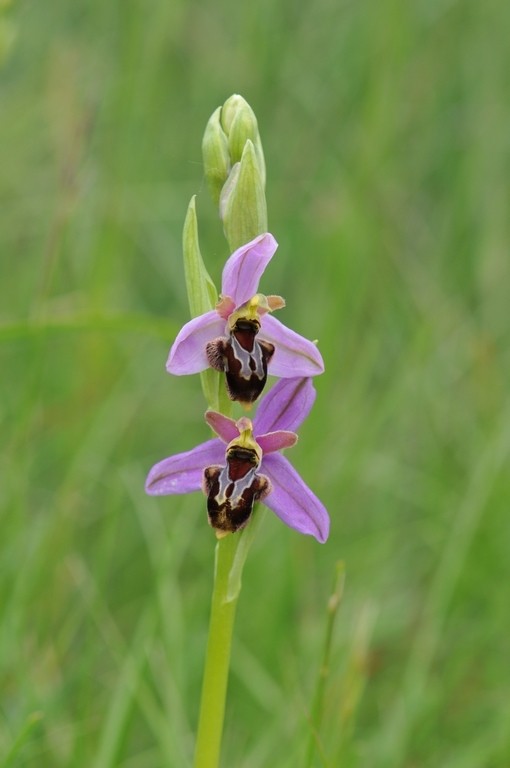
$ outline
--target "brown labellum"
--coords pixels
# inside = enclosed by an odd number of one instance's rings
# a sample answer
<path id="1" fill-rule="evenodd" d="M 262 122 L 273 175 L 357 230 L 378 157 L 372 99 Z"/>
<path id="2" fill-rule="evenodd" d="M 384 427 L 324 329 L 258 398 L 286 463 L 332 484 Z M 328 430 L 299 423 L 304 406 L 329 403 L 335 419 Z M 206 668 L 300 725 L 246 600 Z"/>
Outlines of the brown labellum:
<path id="1" fill-rule="evenodd" d="M 206 351 L 209 363 L 215 370 L 224 371 L 226 375 L 226 384 L 229 395 L 232 400 L 248 403 L 254 402 L 262 392 L 267 379 L 267 366 L 274 353 L 274 346 L 268 342 L 256 339 L 261 325 L 258 320 L 239 318 L 236 322 L 228 338 L 219 338 L 207 344 Z"/>
<path id="2" fill-rule="evenodd" d="M 209 520 L 212 527 L 218 531 L 227 533 L 237 531 L 245 525 L 249 519 L 255 502 L 264 498 L 271 490 L 270 482 L 265 476 L 256 474 L 259 463 L 259 458 L 253 449 L 234 445 L 227 448 L 226 459 L 226 467 L 216 466 L 209 467 L 204 470 L 204 489 L 207 495 L 207 505 Z"/>

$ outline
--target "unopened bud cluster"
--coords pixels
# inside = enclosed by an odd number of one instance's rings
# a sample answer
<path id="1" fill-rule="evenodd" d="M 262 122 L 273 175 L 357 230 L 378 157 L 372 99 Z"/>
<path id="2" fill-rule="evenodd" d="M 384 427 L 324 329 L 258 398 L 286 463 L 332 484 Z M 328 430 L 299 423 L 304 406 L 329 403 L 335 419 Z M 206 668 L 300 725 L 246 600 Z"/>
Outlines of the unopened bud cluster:
<path id="1" fill-rule="evenodd" d="M 205 131 L 202 146 L 205 176 L 214 202 L 218 205 L 225 235 L 232 251 L 259 235 L 267 231 L 267 209 L 265 195 L 265 183 L 266 177 L 264 157 L 256 117 L 248 103 L 240 95 L 232 95 L 222 106 L 217 108 L 209 120 Z"/>

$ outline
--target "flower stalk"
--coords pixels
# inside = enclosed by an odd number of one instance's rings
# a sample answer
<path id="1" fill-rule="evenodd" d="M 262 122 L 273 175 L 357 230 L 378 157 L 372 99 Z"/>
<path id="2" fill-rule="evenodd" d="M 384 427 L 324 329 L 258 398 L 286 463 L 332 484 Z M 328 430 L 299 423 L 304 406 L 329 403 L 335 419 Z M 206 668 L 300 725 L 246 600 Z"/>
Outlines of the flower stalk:
<path id="1" fill-rule="evenodd" d="M 205 172 L 212 198 L 219 207 L 226 237 L 232 250 L 267 231 L 267 212 L 264 189 L 265 183 L 265 167 L 261 142 L 254 113 L 242 97 L 234 96 L 213 113 L 207 125 L 202 144 Z M 263 510 L 252 512 L 249 526 L 235 534 L 219 538 L 215 552 L 215 567 L 210 619 L 193 768 L 217 768 L 220 758 L 233 630 L 244 564 L 250 547 L 263 516 Z M 217 299 L 216 290 L 204 266 L 199 247 L 194 198 L 188 210 L 183 237 L 188 292 L 192 317 L 197 317 L 214 308 Z M 217 370 L 209 367 L 200 372 L 203 391 L 210 409 L 230 415 L 232 406 Z M 253 155 L 255 146 L 258 162 Z"/>

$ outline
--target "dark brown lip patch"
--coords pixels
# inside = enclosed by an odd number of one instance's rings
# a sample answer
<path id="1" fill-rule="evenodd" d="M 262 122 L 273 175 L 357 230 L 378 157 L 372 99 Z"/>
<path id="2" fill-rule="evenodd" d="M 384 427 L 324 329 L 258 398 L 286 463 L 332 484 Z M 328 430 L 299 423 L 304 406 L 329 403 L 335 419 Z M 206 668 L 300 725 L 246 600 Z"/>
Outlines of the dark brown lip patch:
<path id="1" fill-rule="evenodd" d="M 267 366 L 273 355 L 275 350 L 274 346 L 268 342 L 256 339 L 260 326 L 258 321 L 239 319 L 228 337 L 220 337 L 207 344 L 206 351 L 209 363 L 211 367 L 226 374 L 226 385 L 229 396 L 232 400 L 244 403 L 252 403 L 257 399 L 263 390 L 267 379 Z"/>
<path id="2" fill-rule="evenodd" d="M 227 450 L 226 467 L 216 466 L 209 467 L 204 470 L 204 489 L 207 495 L 207 506 L 209 521 L 212 527 L 219 531 L 233 533 L 246 525 L 252 513 L 255 502 L 264 498 L 271 490 L 270 481 L 264 476 L 256 473 L 259 463 L 257 455 L 252 449 L 235 446 Z"/>

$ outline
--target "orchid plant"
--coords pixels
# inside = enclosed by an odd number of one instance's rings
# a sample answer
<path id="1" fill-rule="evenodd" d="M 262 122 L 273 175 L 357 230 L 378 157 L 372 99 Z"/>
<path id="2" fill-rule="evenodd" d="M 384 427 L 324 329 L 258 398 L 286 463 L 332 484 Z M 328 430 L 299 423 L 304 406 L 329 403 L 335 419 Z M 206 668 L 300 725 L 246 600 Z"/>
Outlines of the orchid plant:
<path id="1" fill-rule="evenodd" d="M 271 313 L 286 306 L 283 297 L 259 293 L 260 279 L 278 247 L 275 239 L 267 230 L 264 159 L 255 114 L 241 96 L 233 96 L 212 114 L 204 134 L 203 151 L 205 172 L 232 254 L 224 265 L 219 297 L 202 260 L 199 246 L 194 197 L 190 204 L 184 228 L 183 245 L 186 280 L 192 318 L 179 332 L 168 355 L 167 370 L 174 375 L 201 373 L 203 391 L 209 406 L 204 419 L 216 436 L 187 451 L 159 461 L 149 472 L 145 488 L 149 495 L 174 495 L 203 490 L 209 522 L 217 535 L 215 577 L 194 766 L 198 768 L 217 768 L 219 763 L 232 633 L 244 562 L 261 516 L 258 503 L 272 510 L 286 525 L 323 543 L 329 534 L 329 516 L 324 506 L 281 452 L 297 443 L 296 431 L 310 412 L 317 395 L 311 379 L 325 370 L 317 345 L 283 325 Z M 245 415 L 232 419 L 232 409 L 236 402 L 250 409 L 266 387 L 268 374 L 280 379 L 262 398 L 252 420 Z M 228 399 L 222 401 L 218 384 L 224 376 Z"/>

